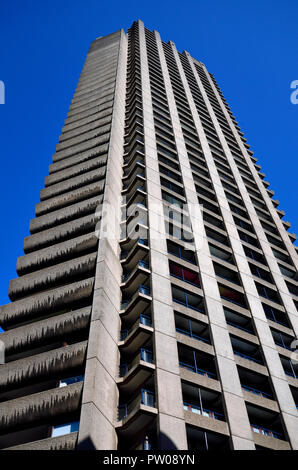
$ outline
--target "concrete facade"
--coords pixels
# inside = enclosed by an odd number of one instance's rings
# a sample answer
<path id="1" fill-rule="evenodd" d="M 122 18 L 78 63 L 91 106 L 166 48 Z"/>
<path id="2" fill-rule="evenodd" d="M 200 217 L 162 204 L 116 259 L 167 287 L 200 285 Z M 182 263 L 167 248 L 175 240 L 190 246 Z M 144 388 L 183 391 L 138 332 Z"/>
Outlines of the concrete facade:
<path id="1" fill-rule="evenodd" d="M 294 343 L 298 330 L 297 248 L 292 244 L 295 239 L 262 172 L 216 82 L 205 66 L 185 51 L 180 53 L 173 42 L 164 43 L 158 32 L 148 30 L 139 19 L 130 28 L 96 39 L 91 45 L 35 211 L 36 217 L 30 221 L 30 235 L 24 239 L 24 255 L 17 259 L 17 277 L 9 282 L 10 303 L 0 308 L 1 339 L 5 348 L 5 363 L 0 366 L 0 448 L 18 450 L 188 450 L 252 450 L 256 449 L 297 450 L 298 370 L 294 355 Z"/>

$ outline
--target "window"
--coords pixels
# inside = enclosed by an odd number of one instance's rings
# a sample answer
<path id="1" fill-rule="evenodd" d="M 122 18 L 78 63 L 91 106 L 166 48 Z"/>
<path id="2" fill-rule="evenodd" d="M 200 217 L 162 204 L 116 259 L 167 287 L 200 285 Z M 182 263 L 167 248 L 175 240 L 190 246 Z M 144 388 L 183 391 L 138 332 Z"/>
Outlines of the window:
<path id="1" fill-rule="evenodd" d="M 79 429 L 79 421 L 74 421 L 69 423 L 58 425 L 53 427 L 52 432 L 52 437 L 56 437 L 68 434 L 73 432 L 77 432 Z"/>

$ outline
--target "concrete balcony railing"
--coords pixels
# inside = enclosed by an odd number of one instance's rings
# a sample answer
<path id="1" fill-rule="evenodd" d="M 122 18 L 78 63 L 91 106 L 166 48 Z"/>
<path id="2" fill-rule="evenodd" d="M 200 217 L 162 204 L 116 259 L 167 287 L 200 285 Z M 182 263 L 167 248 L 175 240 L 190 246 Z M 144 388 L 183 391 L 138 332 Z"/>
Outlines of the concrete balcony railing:
<path id="1" fill-rule="evenodd" d="M 104 180 L 100 180 L 78 188 L 62 194 L 53 197 L 45 200 L 37 204 L 35 208 L 35 212 L 37 217 L 38 217 L 52 211 L 60 209 L 79 202 L 86 199 L 90 198 L 103 193 L 104 187 Z M 31 233 L 34 233 L 34 225 L 30 223 L 30 229 Z"/>
<path id="2" fill-rule="evenodd" d="M 83 142 L 85 142 L 89 140 L 90 139 L 103 135 L 109 132 L 110 132 L 110 124 L 101 125 L 100 127 L 99 123 L 96 128 L 91 129 L 87 129 L 86 132 L 77 133 L 77 135 L 69 138 L 69 139 L 61 141 L 56 147 L 56 151 L 58 152 L 68 148 L 70 148 Z"/>
<path id="3" fill-rule="evenodd" d="M 70 148 L 65 149 L 58 152 L 53 155 L 53 162 L 59 161 L 63 159 L 74 155 L 87 150 L 103 144 L 109 141 L 109 133 L 105 133 L 107 134 L 97 137 L 95 137 L 91 139 L 86 142 L 80 143 Z"/>
<path id="4" fill-rule="evenodd" d="M 139 409 L 143 405 L 147 407 L 155 408 L 155 394 L 148 390 L 142 389 L 140 394 L 134 399 L 127 403 L 118 406 L 118 421 L 122 421 L 127 419 Z"/>
<path id="5" fill-rule="evenodd" d="M 212 372 L 201 369 L 191 364 L 180 361 L 179 362 L 179 367 L 195 373 L 212 379 L 217 380 L 216 374 Z"/>
<path id="6" fill-rule="evenodd" d="M 35 394 L 11 400 L 0 404 L 0 426 L 1 432 L 12 432 L 22 426 L 32 427 L 32 425 L 46 424 L 60 415 L 76 413 L 80 405 L 83 385 L 83 383 L 79 382 L 65 387 L 52 389 Z"/>
<path id="7" fill-rule="evenodd" d="M 142 285 L 140 285 L 134 294 L 131 299 L 127 300 L 122 300 L 120 308 L 121 311 L 128 309 L 130 305 L 134 302 L 135 298 L 139 296 L 139 294 L 144 295 L 147 297 L 150 297 L 150 288 L 146 286 Z"/>
<path id="8" fill-rule="evenodd" d="M 70 157 L 64 160 L 59 161 L 55 163 L 52 163 L 49 167 L 49 172 L 50 176 L 57 172 L 62 171 L 68 168 L 70 168 L 74 165 L 81 164 L 84 162 L 94 158 L 98 156 L 102 156 L 106 163 L 108 148 L 108 144 L 106 143 L 94 149 L 89 150 L 81 154 Z"/>
<path id="9" fill-rule="evenodd" d="M 98 244 L 98 238 L 94 232 L 91 232 L 80 236 L 33 252 L 18 258 L 17 265 L 17 271 L 19 275 L 24 275 L 35 270 L 39 270 L 49 265 L 57 264 L 65 260 L 65 258 L 74 258 L 81 254 L 88 251 L 95 250 Z M 44 239 L 41 235 L 40 243 L 48 241 L 51 238 L 62 238 L 72 233 L 72 231 L 68 224 L 59 227 L 59 233 L 57 228 L 51 230 L 52 233 L 45 234 L 43 231 Z M 77 228 L 80 232 L 85 227 L 95 228 L 96 220 L 93 215 L 92 217 L 84 218 L 71 223 L 74 230 Z"/>
<path id="10" fill-rule="evenodd" d="M 86 299 L 92 295 L 94 283 L 94 277 L 46 291 L 24 299 L 16 301 L 10 304 L 6 304 L 0 308 L 0 323 L 4 329 L 8 325 L 13 325 L 20 322 L 24 322 L 33 318 L 38 314 L 58 311 L 62 308 L 67 308 L 67 305 L 71 304 L 75 301 Z"/>
<path id="11" fill-rule="evenodd" d="M 15 328 L 1 334 L 1 339 L 5 345 L 5 351 L 7 355 L 16 354 L 22 351 L 34 348 L 44 342 L 46 343 L 55 339 L 55 341 L 63 340 L 67 335 L 76 333 L 88 328 L 91 316 L 91 306 L 57 315 L 34 323 L 34 329 L 31 324 L 30 324 Z"/>
<path id="12" fill-rule="evenodd" d="M 125 377 L 131 370 L 132 369 L 142 361 L 152 364 L 153 362 L 153 355 L 152 351 L 143 348 L 142 347 L 140 352 L 130 363 L 120 364 L 119 369 L 119 377 Z"/>
<path id="13" fill-rule="evenodd" d="M 44 439 L 15 446 L 8 448 L 4 450 L 21 450 L 25 451 L 38 450 L 75 450 L 78 437 L 78 432 L 74 432 L 67 435 L 51 438 Z"/>
<path id="14" fill-rule="evenodd" d="M 140 316 L 134 324 L 128 329 L 122 329 L 120 332 L 120 341 L 123 341 L 128 337 L 137 329 L 140 324 L 151 327 L 152 325 L 152 323 L 151 316 L 145 314 L 141 314 Z"/>
<path id="15" fill-rule="evenodd" d="M 99 168 L 106 169 L 106 163 L 107 159 L 106 155 L 103 155 L 90 159 L 86 161 L 75 163 L 70 167 L 61 170 L 49 175 L 45 179 L 45 186 L 48 187 L 59 183 L 70 178 L 76 177 L 85 173 L 93 170 Z"/>
<path id="16" fill-rule="evenodd" d="M 80 201 L 62 209 L 57 210 L 31 220 L 30 224 L 32 235 L 25 238 L 24 245 L 25 253 L 47 245 L 47 240 L 53 241 L 58 243 L 60 238 L 62 240 L 66 238 L 65 227 L 60 224 L 67 224 L 68 230 L 68 239 L 70 235 L 69 232 L 74 233 L 78 231 L 77 227 L 79 222 L 81 223 L 81 228 L 84 228 L 84 221 L 77 221 L 79 217 L 84 217 L 88 216 L 92 220 L 98 220 L 98 216 L 95 214 L 95 210 L 102 201 L 104 195 L 98 194 L 93 197 L 91 197 L 86 200 Z M 71 222 L 71 227 L 68 223 Z M 77 234 L 81 235 L 82 232 Z"/>
<path id="17" fill-rule="evenodd" d="M 64 181 L 61 181 L 57 183 L 47 187 L 42 190 L 40 195 L 41 201 L 45 201 L 52 198 L 74 191 L 78 189 L 97 182 L 105 177 L 106 167 L 104 166 L 99 168 L 93 169 L 80 175 L 69 178 Z"/>
<path id="18" fill-rule="evenodd" d="M 49 351 L 2 365 L 0 369 L 0 391 L 3 392 L 28 385 L 40 381 L 42 381 L 68 373 L 79 368 L 83 365 L 85 359 L 87 348 L 87 341 L 85 341 Z"/>
<path id="19" fill-rule="evenodd" d="M 94 275 L 96 266 L 97 252 L 95 252 L 65 262 L 51 267 L 36 271 L 33 273 L 24 275 L 22 277 L 11 280 L 9 284 L 9 296 L 11 300 L 15 300 L 39 291 L 65 283 L 66 278 L 70 281 L 80 278 Z"/>
<path id="20" fill-rule="evenodd" d="M 76 127 L 72 129 L 71 126 L 68 130 L 66 127 L 62 128 L 62 133 L 59 138 L 59 143 L 63 143 L 70 140 L 75 137 L 79 135 L 83 135 L 95 129 L 99 126 L 103 126 L 107 125 L 111 123 L 111 111 L 107 111 L 109 112 L 105 115 L 101 116 L 101 113 L 95 113 L 95 117 L 93 114 L 91 117 L 83 119 Z"/>

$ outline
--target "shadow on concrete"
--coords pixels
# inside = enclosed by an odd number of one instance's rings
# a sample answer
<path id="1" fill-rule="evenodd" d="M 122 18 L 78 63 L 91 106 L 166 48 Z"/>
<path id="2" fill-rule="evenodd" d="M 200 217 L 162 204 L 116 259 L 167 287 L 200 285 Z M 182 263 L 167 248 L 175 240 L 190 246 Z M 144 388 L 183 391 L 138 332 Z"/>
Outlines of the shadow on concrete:
<path id="1" fill-rule="evenodd" d="M 158 446 L 159 450 L 178 450 L 178 449 L 175 443 L 169 438 L 167 434 L 163 433 L 160 433 L 159 436 L 159 444 Z"/>
<path id="2" fill-rule="evenodd" d="M 94 444 L 93 443 L 92 439 L 89 437 L 88 437 L 77 444 L 77 449 L 75 450 L 96 450 L 96 448 Z"/>

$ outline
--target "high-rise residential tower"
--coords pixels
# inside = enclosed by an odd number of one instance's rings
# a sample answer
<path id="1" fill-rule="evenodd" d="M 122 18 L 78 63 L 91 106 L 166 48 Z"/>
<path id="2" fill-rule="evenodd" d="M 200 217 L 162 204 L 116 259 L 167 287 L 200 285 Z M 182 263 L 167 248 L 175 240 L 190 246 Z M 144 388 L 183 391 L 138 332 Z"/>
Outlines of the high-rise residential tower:
<path id="1" fill-rule="evenodd" d="M 9 287 L 11 303 L 0 307 L 1 344 L 5 359 L 0 367 L 0 448 L 27 449 L 238 449 L 298 449 L 298 361 L 294 350 L 298 329 L 297 249 L 293 244 L 294 238 L 273 194 L 214 78 L 203 64 L 185 52 L 179 54 L 173 42 L 164 43 L 157 32 L 146 29 L 141 21 L 136 21 L 126 34 L 123 30 L 97 39 L 92 43 L 53 158 L 28 236 L 24 243 L 24 254 L 17 261 L 18 278 L 11 281 Z"/>

